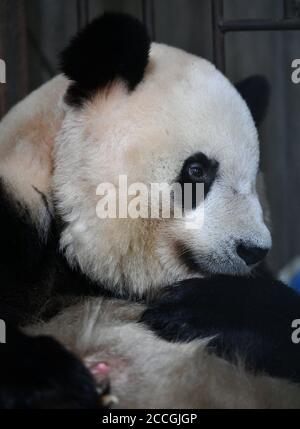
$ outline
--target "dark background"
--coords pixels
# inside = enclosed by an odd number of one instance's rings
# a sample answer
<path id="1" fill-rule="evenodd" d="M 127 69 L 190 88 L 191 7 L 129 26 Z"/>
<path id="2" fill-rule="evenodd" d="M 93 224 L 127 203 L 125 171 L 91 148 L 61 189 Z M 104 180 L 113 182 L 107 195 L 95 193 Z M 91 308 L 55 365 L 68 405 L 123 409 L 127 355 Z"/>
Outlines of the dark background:
<path id="1" fill-rule="evenodd" d="M 291 82 L 291 63 L 293 59 L 300 58 L 300 31 L 255 32 L 231 33 L 226 36 L 226 74 L 231 80 L 236 81 L 253 74 L 264 74 L 269 80 L 272 87 L 271 103 L 266 120 L 261 130 L 262 164 L 265 175 L 272 216 L 272 225 L 274 245 L 270 260 L 272 266 L 277 270 L 300 252 L 300 114 L 300 84 L 296 85 Z M 4 114 L 11 106 L 31 91 L 57 73 L 57 54 L 86 19 L 90 19 L 106 10 L 124 11 L 143 18 L 143 0 L 0 0 L 0 57 L 6 61 L 7 71 L 7 85 L 0 85 L 0 117 Z M 212 60 L 213 56 L 212 39 L 211 0 L 153 0 L 153 16 L 149 12 L 147 22 L 157 41 L 177 46 Z M 252 18 L 283 18 L 283 0 L 224 0 L 225 18 L 229 19 Z M 88 16 L 84 13 L 88 3 Z"/>

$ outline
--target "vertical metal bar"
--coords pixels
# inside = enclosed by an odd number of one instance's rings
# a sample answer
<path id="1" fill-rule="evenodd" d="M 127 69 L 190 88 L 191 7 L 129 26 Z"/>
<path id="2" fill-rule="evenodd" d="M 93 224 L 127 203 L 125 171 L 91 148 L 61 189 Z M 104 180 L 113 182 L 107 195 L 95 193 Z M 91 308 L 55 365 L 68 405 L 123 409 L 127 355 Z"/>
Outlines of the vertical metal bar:
<path id="1" fill-rule="evenodd" d="M 151 23 L 151 38 L 154 42 L 156 37 L 155 20 L 155 11 L 154 0 L 150 0 L 150 5 Z"/>
<path id="2" fill-rule="evenodd" d="M 0 58 L 5 61 L 5 37 L 4 24 L 6 21 L 6 4 L 2 2 L 0 5 L 0 54 Z M 0 119 L 3 117 L 6 111 L 6 83 L 0 83 Z"/>
<path id="3" fill-rule="evenodd" d="M 88 24 L 89 20 L 89 0 L 77 0 L 76 2 L 77 22 L 77 29 L 79 30 L 84 26 Z"/>
<path id="4" fill-rule="evenodd" d="M 223 20 L 224 14 L 224 9 L 223 0 L 213 0 L 211 5 L 212 9 L 212 20 L 213 42 L 213 57 L 216 67 L 224 73 L 225 73 L 226 64 L 225 61 L 225 35 L 221 28 L 220 29 L 220 24 Z"/>
<path id="5" fill-rule="evenodd" d="M 77 30 L 80 30 L 82 27 L 82 17 L 81 4 L 81 0 L 76 0 L 76 5 L 77 21 Z"/>
<path id="6" fill-rule="evenodd" d="M 35 52 L 44 70 L 48 73 L 49 77 L 49 78 L 54 77 L 56 73 L 50 62 L 45 54 L 41 48 L 41 47 L 36 39 L 28 26 L 27 27 L 27 36 L 28 42 L 31 46 L 32 48 Z"/>
<path id="7" fill-rule="evenodd" d="M 155 41 L 155 8 L 154 1 L 152 0 L 142 0 L 142 20 L 145 26 L 147 27 L 151 40 Z"/>
<path id="8" fill-rule="evenodd" d="M 283 0 L 283 15 L 286 20 L 289 17 L 290 13 L 290 0 Z"/>
<path id="9" fill-rule="evenodd" d="M 291 18 L 295 18 L 300 17 L 300 1 L 298 0 L 283 0 L 283 4 L 284 18 L 286 19 Z"/>
<path id="10" fill-rule="evenodd" d="M 20 39 L 20 58 L 21 66 L 20 64 L 21 70 L 21 89 L 20 87 L 21 93 L 21 98 L 25 97 L 28 94 L 29 88 L 28 61 L 29 60 L 28 53 L 28 49 L 27 26 L 27 21 L 26 6 L 24 5 L 20 11 L 19 22 L 20 31 L 22 32 Z"/>
<path id="11" fill-rule="evenodd" d="M 148 22 L 147 15 L 147 0 L 142 0 L 142 20 L 144 25 L 147 26 L 147 20 Z"/>
<path id="12" fill-rule="evenodd" d="M 85 20 L 85 24 L 86 26 L 89 22 L 90 18 L 90 9 L 89 0 L 84 0 L 84 10 Z"/>

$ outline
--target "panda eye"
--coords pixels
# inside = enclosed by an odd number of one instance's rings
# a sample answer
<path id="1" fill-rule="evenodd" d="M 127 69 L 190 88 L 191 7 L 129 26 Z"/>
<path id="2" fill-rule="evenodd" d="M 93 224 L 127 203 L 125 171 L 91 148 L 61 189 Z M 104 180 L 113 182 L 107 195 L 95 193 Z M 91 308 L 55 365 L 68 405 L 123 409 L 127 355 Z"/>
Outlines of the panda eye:
<path id="1" fill-rule="evenodd" d="M 188 173 L 190 178 L 198 181 L 204 179 L 204 168 L 198 163 L 192 163 L 188 168 Z"/>
<path id="2" fill-rule="evenodd" d="M 183 164 L 180 172 L 176 180 L 181 185 L 183 190 L 182 201 L 184 201 L 184 184 L 192 183 L 192 208 L 194 208 L 198 205 L 196 187 L 197 183 L 204 183 L 204 198 L 207 195 L 211 187 L 215 180 L 219 167 L 219 162 L 212 158 L 208 158 L 203 152 L 198 152 L 186 158 Z"/>

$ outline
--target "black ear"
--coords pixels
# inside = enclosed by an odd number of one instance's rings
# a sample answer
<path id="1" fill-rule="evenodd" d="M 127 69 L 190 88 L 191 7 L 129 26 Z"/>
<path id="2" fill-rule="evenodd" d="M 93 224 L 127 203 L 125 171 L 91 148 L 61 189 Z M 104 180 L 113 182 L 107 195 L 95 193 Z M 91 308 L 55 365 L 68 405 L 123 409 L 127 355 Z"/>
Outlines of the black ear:
<path id="1" fill-rule="evenodd" d="M 269 103 L 270 93 L 270 86 L 266 78 L 262 76 L 258 75 L 254 75 L 247 78 L 235 84 L 236 89 L 237 89 L 246 102 L 252 114 L 254 120 L 257 127 L 259 127 L 263 120 L 266 114 L 267 108 Z"/>
<path id="2" fill-rule="evenodd" d="M 147 65 L 148 61 L 150 45 L 150 39 L 144 26 L 136 19 L 125 14 L 106 13 L 92 22 L 75 36 L 68 47 L 61 53 L 61 70 L 69 79 L 73 81 L 67 93 L 66 98 L 67 102 L 74 105 L 81 105 L 83 101 L 91 96 L 96 89 L 102 88 L 117 78 L 123 79 L 127 83 L 129 90 L 133 90 L 138 83 L 143 79 L 144 71 Z"/>

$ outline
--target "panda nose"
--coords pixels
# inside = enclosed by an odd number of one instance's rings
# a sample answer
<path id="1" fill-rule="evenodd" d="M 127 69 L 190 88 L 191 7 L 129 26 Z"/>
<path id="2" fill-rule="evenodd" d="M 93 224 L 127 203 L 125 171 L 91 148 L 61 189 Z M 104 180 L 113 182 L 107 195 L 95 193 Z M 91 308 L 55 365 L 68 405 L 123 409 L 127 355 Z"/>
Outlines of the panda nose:
<path id="1" fill-rule="evenodd" d="M 253 265 L 259 262 L 264 259 L 267 254 L 269 249 L 255 246 L 248 246 L 243 244 L 239 244 L 237 247 L 237 253 L 240 258 L 244 260 L 247 265 Z"/>

